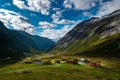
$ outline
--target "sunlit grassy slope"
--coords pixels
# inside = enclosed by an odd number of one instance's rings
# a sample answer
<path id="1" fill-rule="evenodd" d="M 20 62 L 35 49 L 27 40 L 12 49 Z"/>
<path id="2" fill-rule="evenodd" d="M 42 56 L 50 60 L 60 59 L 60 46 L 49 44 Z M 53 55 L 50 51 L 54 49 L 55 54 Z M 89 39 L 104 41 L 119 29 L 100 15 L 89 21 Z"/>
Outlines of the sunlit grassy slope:
<path id="1" fill-rule="evenodd" d="M 59 55 L 65 54 L 66 55 L 77 55 L 82 56 L 97 57 L 103 57 L 112 58 L 110 57 L 116 58 L 120 58 L 120 34 L 116 34 L 111 36 L 108 36 L 102 39 L 101 40 L 97 34 L 95 35 L 91 38 L 86 39 L 82 40 L 79 41 L 79 42 L 72 44 L 65 48 L 52 50 L 51 53 L 53 53 Z"/>

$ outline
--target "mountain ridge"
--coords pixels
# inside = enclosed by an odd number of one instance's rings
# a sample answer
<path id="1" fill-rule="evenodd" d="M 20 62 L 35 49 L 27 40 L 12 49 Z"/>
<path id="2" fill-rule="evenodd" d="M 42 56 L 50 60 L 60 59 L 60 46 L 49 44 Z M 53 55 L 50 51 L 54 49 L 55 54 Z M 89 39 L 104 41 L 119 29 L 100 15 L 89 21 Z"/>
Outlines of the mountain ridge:
<path id="1" fill-rule="evenodd" d="M 0 52 L 0 59 L 10 57 L 14 58 L 18 58 L 26 56 L 24 53 L 31 53 L 30 47 L 31 48 L 41 51 L 44 51 L 55 44 L 54 43 L 52 40 L 45 38 L 37 36 L 31 35 L 25 32 L 21 31 L 7 29 L 1 21 L 0 22 L 0 49 L 1 47 Z"/>
<path id="2" fill-rule="evenodd" d="M 103 50 L 102 47 L 100 49 L 104 51 L 104 50 L 108 50 L 107 53 L 107 55 L 109 55 L 108 53 L 114 54 L 109 51 L 111 51 L 109 47 L 112 47 L 111 44 L 114 44 L 112 43 L 114 39 L 114 38 L 117 42 L 114 48 L 112 49 L 118 49 L 116 50 L 119 57 L 120 57 L 119 53 L 120 49 L 118 46 L 120 42 L 119 36 L 120 32 L 120 10 L 118 10 L 112 13 L 107 15 L 107 16 L 100 18 L 95 18 L 95 17 L 88 20 L 83 21 L 75 26 L 75 27 L 62 38 L 59 40 L 53 48 L 53 52 L 55 50 L 60 50 L 62 54 L 63 51 L 63 54 L 76 54 L 81 55 L 83 53 L 89 55 L 90 55 L 96 52 L 92 52 L 92 50 L 90 50 L 95 48 L 95 46 L 94 44 L 98 44 L 96 46 L 97 46 L 96 51 L 102 43 L 103 45 L 104 43 L 104 47 L 105 45 L 106 47 L 105 46 Z M 108 46 L 108 47 L 106 45 L 109 43 L 105 42 L 107 41 L 111 42 Z M 117 38 L 116 39 L 117 36 L 118 38 L 118 41 Z M 116 37 L 115 37 L 113 36 L 116 36 Z M 90 54 L 89 53 L 90 51 Z"/>

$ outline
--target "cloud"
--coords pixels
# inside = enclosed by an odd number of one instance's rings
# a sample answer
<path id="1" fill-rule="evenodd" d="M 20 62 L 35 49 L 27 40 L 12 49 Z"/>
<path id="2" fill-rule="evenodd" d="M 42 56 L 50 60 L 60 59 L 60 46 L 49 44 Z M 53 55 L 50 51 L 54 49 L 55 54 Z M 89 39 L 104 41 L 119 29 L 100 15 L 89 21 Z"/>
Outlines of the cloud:
<path id="1" fill-rule="evenodd" d="M 74 21 L 63 19 L 59 20 L 53 21 L 54 23 L 59 24 L 74 24 L 76 22 Z"/>
<path id="2" fill-rule="evenodd" d="M 60 29 L 45 29 L 41 32 L 40 33 L 39 35 L 43 37 L 46 37 L 55 41 L 57 41 L 65 35 L 71 30 L 73 30 L 71 29 L 79 23 L 83 21 L 79 20 L 77 21 L 75 21 L 77 22 L 71 25 L 65 25 Z"/>
<path id="3" fill-rule="evenodd" d="M 4 9 L 0 9 L 0 19 L 9 29 L 12 25 L 13 29 L 21 30 L 32 34 L 34 31 L 34 26 L 31 24 L 30 24 L 29 20 L 25 17 L 24 17 L 20 14 L 13 11 L 11 11 Z"/>
<path id="4" fill-rule="evenodd" d="M 57 9 L 55 10 L 57 10 L 55 14 L 52 14 L 51 18 L 53 19 L 53 23 L 58 24 L 74 24 L 76 22 L 74 21 L 73 21 L 65 19 L 59 19 L 63 16 L 62 15 L 63 10 L 61 11 Z"/>
<path id="5" fill-rule="evenodd" d="M 51 4 L 50 0 L 25 0 L 27 1 L 25 5 L 25 1 L 21 0 L 13 0 L 13 4 L 20 8 L 21 9 L 26 9 L 31 11 L 40 12 L 42 13 L 40 14 L 47 15 L 49 14 L 49 9 L 51 8 Z"/>
<path id="6" fill-rule="evenodd" d="M 44 21 L 45 22 L 39 22 L 39 28 L 46 29 L 53 28 L 57 26 L 56 24 L 55 26 L 55 24 Z"/>
<path id="7" fill-rule="evenodd" d="M 120 9 L 120 1 L 116 0 L 113 0 L 109 1 L 101 3 L 101 5 L 97 14 L 97 16 L 103 16 L 108 14 L 116 10 Z"/>
<path id="8" fill-rule="evenodd" d="M 82 16 L 86 16 L 90 18 L 93 17 L 95 17 L 95 15 L 94 15 L 89 11 L 90 12 L 86 11 L 84 12 L 82 12 Z"/>
<path id="9" fill-rule="evenodd" d="M 59 21 L 59 19 L 60 19 L 62 15 L 62 11 L 58 10 L 54 13 L 56 14 L 52 14 L 51 18 L 52 18 L 54 22 Z"/>
<path id="10" fill-rule="evenodd" d="M 59 8 L 54 8 L 51 10 L 55 11 L 59 11 L 61 9 Z"/>
<path id="11" fill-rule="evenodd" d="M 87 10 L 95 6 L 97 1 L 100 1 L 98 0 L 64 0 L 63 6 L 66 8 L 70 8 L 69 9 L 73 8 L 77 10 Z"/>
<path id="12" fill-rule="evenodd" d="M 15 5 L 21 9 L 27 9 L 27 6 L 26 6 L 24 1 L 20 0 L 13 0 L 13 4 Z"/>
<path id="13" fill-rule="evenodd" d="M 71 10 L 72 6 L 72 2 L 71 4 L 70 0 L 64 0 L 64 3 L 63 4 L 65 8 L 70 8 Z"/>
<path id="14" fill-rule="evenodd" d="M 50 38 L 48 39 L 52 39 L 56 41 L 60 39 L 62 37 L 68 32 L 72 29 L 72 27 L 68 25 L 66 25 L 61 29 L 48 29 L 42 30 L 44 31 L 40 33 L 40 36 Z"/>

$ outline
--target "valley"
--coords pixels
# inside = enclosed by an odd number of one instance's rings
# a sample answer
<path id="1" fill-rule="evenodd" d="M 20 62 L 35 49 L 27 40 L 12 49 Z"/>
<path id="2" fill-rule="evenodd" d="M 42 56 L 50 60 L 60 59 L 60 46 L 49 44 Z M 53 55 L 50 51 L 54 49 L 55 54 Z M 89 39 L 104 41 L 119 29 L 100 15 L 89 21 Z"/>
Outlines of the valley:
<path id="1" fill-rule="evenodd" d="M 0 80 L 120 80 L 120 63 L 119 65 L 120 59 L 120 10 L 117 10 L 112 13 L 100 18 L 96 17 L 90 18 L 92 19 L 85 20 L 79 23 L 70 31 L 59 40 L 55 42 L 50 39 L 30 34 L 27 33 L 22 31 L 8 29 L 0 20 Z M 83 60 L 84 63 L 83 63 L 79 60 Z"/>

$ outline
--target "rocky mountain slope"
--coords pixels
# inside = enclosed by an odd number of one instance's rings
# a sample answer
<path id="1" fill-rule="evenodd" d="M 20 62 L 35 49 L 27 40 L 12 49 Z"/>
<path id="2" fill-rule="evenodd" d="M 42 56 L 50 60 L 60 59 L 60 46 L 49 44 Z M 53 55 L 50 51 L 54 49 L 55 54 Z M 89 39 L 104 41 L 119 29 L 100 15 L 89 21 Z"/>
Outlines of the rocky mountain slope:
<path id="1" fill-rule="evenodd" d="M 24 57 L 25 55 L 24 53 L 26 52 L 31 53 L 31 52 L 30 48 L 34 48 L 32 49 L 43 51 L 54 45 L 54 42 L 49 39 L 37 36 L 31 35 L 25 32 L 20 31 L 12 30 L 7 29 L 1 21 L 0 24 L 0 59 L 3 59 L 9 57 L 19 59 L 17 58 Z"/>
<path id="2" fill-rule="evenodd" d="M 107 54 L 107 55 L 111 54 L 111 57 L 114 53 L 118 54 L 117 56 L 119 56 L 120 58 L 119 54 L 118 53 L 120 52 L 120 10 L 118 10 L 114 12 L 101 18 L 97 18 L 95 17 L 88 20 L 86 20 L 78 24 L 69 32 L 61 39 L 57 42 L 53 49 L 55 50 L 59 50 L 64 51 L 64 54 L 80 54 L 80 53 L 85 55 L 89 55 L 94 54 L 92 55 L 104 54 L 102 55 Z"/>

